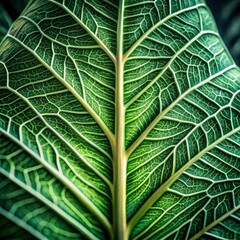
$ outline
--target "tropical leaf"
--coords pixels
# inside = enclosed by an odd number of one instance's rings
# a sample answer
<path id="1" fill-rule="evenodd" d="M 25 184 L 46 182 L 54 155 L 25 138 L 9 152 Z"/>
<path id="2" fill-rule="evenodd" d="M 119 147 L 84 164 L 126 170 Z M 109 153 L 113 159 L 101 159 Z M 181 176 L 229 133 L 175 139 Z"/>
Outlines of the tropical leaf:
<path id="1" fill-rule="evenodd" d="M 240 235 L 240 158 L 240 76 L 239 71 L 221 40 L 210 12 L 203 0 L 146 1 L 128 0 L 122 1 L 96 0 L 74 1 L 48 0 L 37 0 L 31 2 L 11 28 L 0 47 L 0 213 L 3 219 L 0 225 L 2 238 L 19 238 L 26 232 L 26 239 L 110 239 L 221 239 L 238 239 Z"/>

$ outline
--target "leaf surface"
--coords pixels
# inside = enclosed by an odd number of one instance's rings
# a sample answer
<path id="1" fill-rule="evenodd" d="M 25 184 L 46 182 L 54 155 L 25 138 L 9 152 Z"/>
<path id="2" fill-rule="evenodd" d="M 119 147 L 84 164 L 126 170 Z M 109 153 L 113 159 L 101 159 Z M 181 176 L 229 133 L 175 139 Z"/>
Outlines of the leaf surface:
<path id="1" fill-rule="evenodd" d="M 0 227 L 9 225 L 10 233 L 2 232 L 7 236 L 27 232 L 26 238 L 53 239 L 179 239 L 239 238 L 240 174 L 240 113 L 240 78 L 239 71 L 221 40 L 209 11 L 203 0 L 164 1 L 127 1 L 89 0 L 83 1 L 39 0 L 33 1 L 13 25 L 0 47 L 0 212 L 4 220 Z"/>

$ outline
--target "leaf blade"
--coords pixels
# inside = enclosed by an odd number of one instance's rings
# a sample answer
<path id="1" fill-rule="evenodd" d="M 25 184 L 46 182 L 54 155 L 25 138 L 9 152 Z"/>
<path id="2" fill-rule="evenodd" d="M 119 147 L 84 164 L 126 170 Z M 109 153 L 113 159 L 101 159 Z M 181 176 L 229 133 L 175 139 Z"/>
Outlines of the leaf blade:
<path id="1" fill-rule="evenodd" d="M 229 55 L 217 32 L 209 11 L 202 0 L 186 1 L 132 1 L 109 2 L 105 0 L 71 1 L 51 0 L 32 2 L 13 26 L 0 48 L 0 89 L 2 98 L 0 102 L 0 121 L 1 133 L 13 141 L 13 146 L 23 150 L 10 150 L 5 143 L 0 144 L 2 171 L 10 172 L 15 181 L 23 189 L 28 190 L 42 200 L 33 210 L 31 197 L 25 198 L 31 212 L 24 217 L 23 201 L 19 200 L 15 206 L 12 202 L 14 198 L 8 198 L 9 206 L 3 201 L 2 206 L 22 219 L 44 236 L 49 237 L 48 227 L 56 234 L 74 239 L 83 236 L 90 239 L 104 239 L 110 237 L 117 239 L 162 238 L 188 239 L 211 226 L 216 229 L 213 223 L 223 215 L 239 205 L 237 196 L 239 170 L 236 159 L 238 159 L 239 111 L 239 71 Z M 41 229 L 35 223 L 38 214 L 44 225 Z M 22 163 L 18 160 L 27 154 L 32 155 Z M 214 205 L 218 209 L 213 218 L 211 214 Z M 56 221 L 52 220 L 52 210 L 56 212 Z M 35 161 L 46 167 L 42 171 Z M 60 218 L 64 225 L 59 231 Z M 17 195 L 18 189 L 9 195 Z M 48 225 L 46 217 L 51 217 Z M 28 173 L 34 171 L 34 177 Z"/>

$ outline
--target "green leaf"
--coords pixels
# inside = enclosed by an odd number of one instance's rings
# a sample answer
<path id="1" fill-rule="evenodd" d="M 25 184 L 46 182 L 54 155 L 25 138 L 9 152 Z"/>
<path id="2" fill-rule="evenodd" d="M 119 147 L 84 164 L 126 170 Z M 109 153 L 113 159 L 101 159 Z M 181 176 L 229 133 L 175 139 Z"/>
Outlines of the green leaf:
<path id="1" fill-rule="evenodd" d="M 240 183 L 240 76 L 239 71 L 221 40 L 210 12 L 203 0 L 116 1 L 102 0 L 71 1 L 51 0 L 37 0 L 31 2 L 11 28 L 0 47 L 0 211 L 3 221 L 0 225 L 0 231 L 3 237 L 18 238 L 27 231 L 26 238 L 51 239 L 217 239 L 239 239 Z"/>

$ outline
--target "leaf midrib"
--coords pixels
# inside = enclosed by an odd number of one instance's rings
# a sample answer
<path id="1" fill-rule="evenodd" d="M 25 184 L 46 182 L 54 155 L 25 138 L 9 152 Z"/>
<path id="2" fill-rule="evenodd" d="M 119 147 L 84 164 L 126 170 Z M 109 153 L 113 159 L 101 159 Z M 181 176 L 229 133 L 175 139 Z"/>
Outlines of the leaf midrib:
<path id="1" fill-rule="evenodd" d="M 116 135 L 112 134 L 111 132 L 103 122 L 101 123 L 102 120 L 97 118 L 98 116 L 91 108 L 85 100 L 84 98 L 79 100 L 79 101 L 93 117 L 103 130 L 108 137 L 112 146 L 114 152 L 116 153 L 114 161 L 115 167 L 118 171 L 115 170 L 115 173 L 120 170 L 116 167 L 119 161 L 125 166 L 125 161 L 131 154 L 141 143 L 145 139 L 148 134 L 154 127 L 171 108 L 164 112 L 156 121 L 154 119 L 154 124 L 151 124 L 151 128 L 148 128 L 146 132 L 143 133 L 146 135 L 141 135 L 139 139 L 133 144 L 133 148 L 128 149 L 128 153 L 126 157 L 124 146 L 124 138 L 121 137 L 125 135 L 123 131 L 118 132 L 122 125 L 125 125 L 124 117 L 125 115 L 125 108 L 123 103 L 122 105 L 123 97 L 123 69 L 124 61 L 129 59 L 130 54 L 134 51 L 145 38 L 160 25 L 160 23 L 165 21 L 176 14 L 176 15 L 186 11 L 194 9 L 200 6 L 205 6 L 205 4 L 199 4 L 196 6 L 187 9 L 183 9 L 165 18 L 157 24 L 148 30 L 139 40 L 135 42 L 133 46 L 123 55 L 122 51 L 122 47 L 123 39 L 121 38 L 118 44 L 117 57 L 112 53 L 95 34 L 90 31 L 74 14 L 66 8 L 63 8 L 62 4 L 58 3 L 53 0 L 48 0 L 51 2 L 59 6 L 69 13 L 93 38 L 110 58 L 115 64 L 116 68 L 120 74 L 116 78 L 117 89 L 116 94 L 116 102 L 118 107 L 116 107 Z M 36 53 L 29 48 L 25 44 L 21 44 L 26 48 L 39 60 L 41 60 Z M 59 81 L 63 83 L 64 81 L 54 70 L 50 70 Z M 118 30 L 118 34 L 122 32 L 123 25 L 123 21 L 122 21 Z M 119 158 L 118 153 L 118 148 L 123 150 L 124 154 L 122 154 Z M 71 88 L 71 86 L 64 84 L 68 90 L 75 92 L 75 90 Z M 116 183 L 114 185 L 114 190 L 120 191 Z M 124 3 L 123 1 L 121 8 L 122 15 L 124 11 Z M 8 36 L 13 39 L 20 41 L 13 36 Z M 41 62 L 46 67 L 50 67 L 42 61 Z M 177 104 L 181 99 L 176 99 L 178 100 L 173 103 Z M 231 65 L 228 69 L 232 69 Z M 85 105 L 81 103 L 85 101 Z M 76 98 L 77 92 L 76 95 L 73 94 Z M 185 97 L 187 94 L 184 93 Z M 123 36 L 123 34 L 120 35 Z M 122 167 L 119 168 L 122 169 Z"/>
<path id="2" fill-rule="evenodd" d="M 116 240 L 123 240 L 127 239 L 127 233 L 126 200 L 126 183 L 127 161 L 125 151 L 125 118 L 124 95 L 124 65 L 122 57 L 123 55 L 123 38 L 124 16 L 124 8 L 125 0 L 121 0 L 119 3 L 118 21 L 117 34 L 117 54 L 116 56 L 117 60 L 115 64 L 116 73 L 115 84 L 116 85 L 115 100 L 116 105 L 115 110 L 115 138 L 114 145 L 112 145 L 113 155 L 114 156 L 113 161 L 113 199 L 112 203 L 113 207 L 113 229 L 112 238 Z"/>

